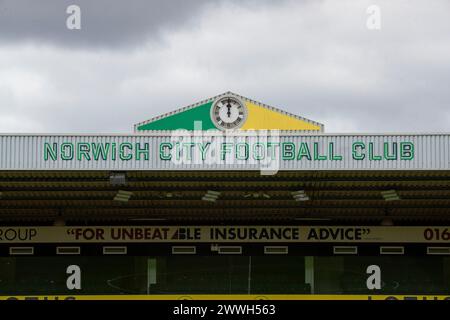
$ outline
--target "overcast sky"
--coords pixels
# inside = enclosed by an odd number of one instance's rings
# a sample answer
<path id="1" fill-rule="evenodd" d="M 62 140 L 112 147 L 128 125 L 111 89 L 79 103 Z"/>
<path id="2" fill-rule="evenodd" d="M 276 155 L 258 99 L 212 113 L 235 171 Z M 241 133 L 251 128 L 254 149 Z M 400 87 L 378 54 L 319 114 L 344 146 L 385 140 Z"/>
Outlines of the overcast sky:
<path id="1" fill-rule="evenodd" d="M 327 132 L 450 132 L 450 0 L 379 0 L 268 1 L 254 0 L 137 0 L 133 1 L 89 0 L 78 1 L 48 0 L 0 0 L 0 132 L 41 133 L 131 133 L 133 124 L 227 91 L 231 91 L 322 123 Z M 69 30 L 66 26 L 66 8 L 73 3 L 81 7 L 81 30 Z M 381 30 L 368 30 L 367 23 L 369 5 L 377 5 L 381 11 Z"/>

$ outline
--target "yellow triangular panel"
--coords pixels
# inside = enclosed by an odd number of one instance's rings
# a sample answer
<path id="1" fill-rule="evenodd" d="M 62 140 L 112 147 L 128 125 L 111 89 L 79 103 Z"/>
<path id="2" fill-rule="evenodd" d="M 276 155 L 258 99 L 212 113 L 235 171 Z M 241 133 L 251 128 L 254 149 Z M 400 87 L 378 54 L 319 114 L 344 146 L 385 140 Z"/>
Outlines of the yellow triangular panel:
<path id="1" fill-rule="evenodd" d="M 321 130 L 320 126 L 308 122 L 273 110 L 256 105 L 250 102 L 246 101 L 245 103 L 248 111 L 248 116 L 245 124 L 239 129 L 244 130 L 315 130 L 319 131 Z"/>

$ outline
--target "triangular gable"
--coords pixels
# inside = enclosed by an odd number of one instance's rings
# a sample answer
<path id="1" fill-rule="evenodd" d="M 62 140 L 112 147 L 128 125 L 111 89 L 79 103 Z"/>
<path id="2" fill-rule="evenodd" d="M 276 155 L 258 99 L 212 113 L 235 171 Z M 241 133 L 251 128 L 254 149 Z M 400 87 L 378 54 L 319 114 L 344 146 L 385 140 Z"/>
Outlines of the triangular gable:
<path id="1" fill-rule="evenodd" d="M 276 129 L 281 130 L 318 131 L 323 131 L 323 125 L 319 123 L 281 110 L 230 92 L 229 92 L 204 100 L 200 102 L 134 125 L 136 131 L 173 130 L 182 129 L 189 130 L 200 129 L 194 127 L 196 121 L 201 123 L 201 130 L 218 129 L 211 118 L 211 108 L 214 102 L 224 97 L 234 97 L 241 100 L 247 110 L 247 116 L 244 123 L 238 130 L 272 130 Z"/>

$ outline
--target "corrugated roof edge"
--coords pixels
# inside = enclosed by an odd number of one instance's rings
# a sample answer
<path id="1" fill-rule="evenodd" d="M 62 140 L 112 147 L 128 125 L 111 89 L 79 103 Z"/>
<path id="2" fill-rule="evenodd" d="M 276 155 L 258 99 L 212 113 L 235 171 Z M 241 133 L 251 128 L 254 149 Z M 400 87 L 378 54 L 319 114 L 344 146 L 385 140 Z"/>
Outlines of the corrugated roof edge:
<path id="1" fill-rule="evenodd" d="M 281 113 L 286 115 L 309 123 L 320 127 L 320 132 L 324 132 L 324 125 L 318 122 L 302 117 L 268 105 L 248 98 L 232 92 L 228 90 L 227 92 L 215 96 L 198 102 L 185 107 L 180 108 L 176 110 L 154 117 L 148 120 L 143 121 L 136 124 L 134 124 L 134 131 L 136 132 L 138 131 L 138 127 L 161 119 L 172 115 L 177 114 L 196 107 L 206 103 L 220 98 L 221 97 L 231 95 L 243 100 L 245 100 L 267 109 Z"/>

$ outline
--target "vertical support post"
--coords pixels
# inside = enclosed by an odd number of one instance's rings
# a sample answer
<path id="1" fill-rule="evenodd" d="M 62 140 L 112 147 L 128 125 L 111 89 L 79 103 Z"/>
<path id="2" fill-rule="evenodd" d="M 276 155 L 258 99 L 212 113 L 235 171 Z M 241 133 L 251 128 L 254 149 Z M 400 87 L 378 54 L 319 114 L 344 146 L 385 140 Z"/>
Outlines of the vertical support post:
<path id="1" fill-rule="evenodd" d="M 311 288 L 311 294 L 313 294 L 315 293 L 314 284 L 314 257 L 312 256 L 306 256 L 305 259 L 305 283 L 309 284 Z"/>
<path id="2" fill-rule="evenodd" d="M 147 261 L 147 294 L 150 294 L 150 288 L 152 284 L 156 284 L 157 283 L 156 278 L 156 273 L 157 269 L 156 260 L 155 258 L 149 258 Z"/>

